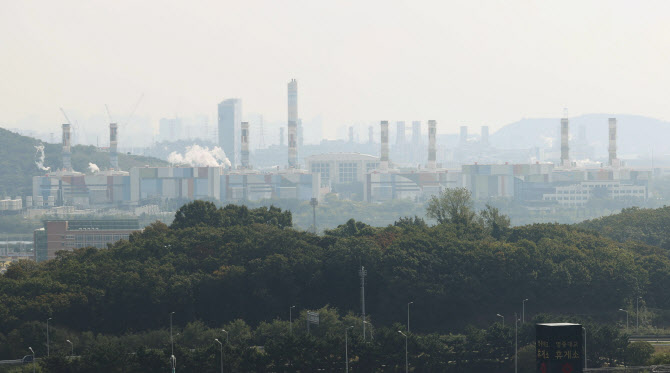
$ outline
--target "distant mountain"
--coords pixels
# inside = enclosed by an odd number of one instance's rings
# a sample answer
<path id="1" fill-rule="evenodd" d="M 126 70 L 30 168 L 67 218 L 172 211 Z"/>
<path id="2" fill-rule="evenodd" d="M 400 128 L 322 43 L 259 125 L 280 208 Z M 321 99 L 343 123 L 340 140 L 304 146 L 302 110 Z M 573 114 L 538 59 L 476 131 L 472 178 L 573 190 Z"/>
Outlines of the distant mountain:
<path id="1" fill-rule="evenodd" d="M 592 151 L 596 158 L 607 158 L 608 138 L 608 118 L 613 117 L 617 119 L 618 131 L 618 157 L 624 159 L 637 158 L 649 158 L 653 149 L 656 158 L 670 153 L 670 144 L 667 140 L 670 136 L 670 122 L 637 115 L 605 114 L 590 114 L 570 118 L 570 149 L 576 149 L 580 138 L 580 127 L 584 127 L 581 133 L 585 135 L 586 144 Z M 534 147 L 558 149 L 560 141 L 560 118 L 526 118 L 507 125 L 494 133 L 490 137 L 490 143 L 497 148 L 514 149 L 525 149 Z"/>
<path id="2" fill-rule="evenodd" d="M 60 144 L 43 143 L 39 140 L 25 136 L 0 128 L 0 197 L 11 196 L 9 197 L 32 195 L 32 176 L 43 175 L 46 171 L 39 169 L 36 163 L 38 156 L 36 148 L 40 144 L 44 145 L 44 151 L 45 155 L 44 166 L 54 170 L 62 167 L 61 148 Z M 89 162 L 97 165 L 102 170 L 110 168 L 109 153 L 99 151 L 95 146 L 89 146 L 77 145 L 72 148 L 72 164 L 75 171 L 88 173 Z M 157 166 L 167 166 L 167 162 L 155 158 L 123 154 L 119 153 L 119 165 L 122 170 L 127 170 L 131 167 L 148 165 Z"/>

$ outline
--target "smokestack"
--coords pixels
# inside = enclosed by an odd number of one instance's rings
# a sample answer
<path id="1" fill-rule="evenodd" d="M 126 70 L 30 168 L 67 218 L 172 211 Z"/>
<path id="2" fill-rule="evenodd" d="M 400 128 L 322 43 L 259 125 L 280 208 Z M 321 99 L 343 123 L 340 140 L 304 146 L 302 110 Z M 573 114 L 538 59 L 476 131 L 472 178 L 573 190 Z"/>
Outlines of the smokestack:
<path id="1" fill-rule="evenodd" d="M 567 117 L 561 119 L 561 165 L 567 168 L 570 164 L 569 155 L 569 121 Z"/>
<path id="2" fill-rule="evenodd" d="M 420 139 L 421 135 L 421 122 L 419 121 L 413 121 L 412 124 L 412 141 L 413 145 L 417 147 L 420 145 L 421 141 Z"/>
<path id="3" fill-rule="evenodd" d="M 468 130 L 467 126 L 460 126 L 460 142 L 461 146 L 465 145 L 467 142 Z"/>
<path id="4" fill-rule="evenodd" d="M 241 165 L 243 169 L 249 168 L 249 122 L 241 122 Z"/>
<path id="5" fill-rule="evenodd" d="M 481 129 L 481 143 L 485 145 L 488 145 L 489 139 L 489 127 L 487 126 L 482 126 Z"/>
<path id="6" fill-rule="evenodd" d="M 398 121 L 397 123 L 396 138 L 396 145 L 404 145 L 405 143 L 405 122 L 403 121 Z"/>
<path id="7" fill-rule="evenodd" d="M 369 126 L 368 133 L 368 138 L 369 136 L 368 142 L 369 144 L 373 144 L 374 143 L 373 134 L 373 126 Z"/>
<path id="8" fill-rule="evenodd" d="M 285 129 L 284 127 L 280 127 L 280 146 L 282 146 L 282 148 L 285 144 Z"/>
<path id="9" fill-rule="evenodd" d="M 351 144 L 354 140 L 354 135 L 353 126 L 350 126 L 348 129 L 348 140 Z"/>
<path id="10" fill-rule="evenodd" d="M 297 126 L 298 122 L 297 105 L 297 81 L 293 78 L 288 84 L 288 162 L 289 168 L 297 168 Z"/>
<path id="11" fill-rule="evenodd" d="M 63 168 L 67 171 L 72 171 L 71 160 L 71 125 L 68 123 L 62 125 L 62 148 Z"/>
<path id="12" fill-rule="evenodd" d="M 430 169 L 436 169 L 436 120 L 428 120 L 429 143 L 428 158 L 428 163 L 427 167 Z"/>
<path id="13" fill-rule="evenodd" d="M 608 150 L 609 154 L 609 166 L 613 166 L 617 157 L 617 146 L 616 142 L 617 138 L 617 123 L 616 118 L 609 118 L 609 146 Z"/>
<path id="14" fill-rule="evenodd" d="M 387 171 L 389 166 L 389 146 L 388 125 L 388 121 L 381 121 L 381 146 L 380 169 L 383 171 Z"/>
<path id="15" fill-rule="evenodd" d="M 110 123 L 109 127 L 110 131 L 109 150 L 110 164 L 110 168 L 115 170 L 119 170 L 118 161 L 118 155 L 117 151 L 118 141 L 118 128 L 117 123 Z"/>

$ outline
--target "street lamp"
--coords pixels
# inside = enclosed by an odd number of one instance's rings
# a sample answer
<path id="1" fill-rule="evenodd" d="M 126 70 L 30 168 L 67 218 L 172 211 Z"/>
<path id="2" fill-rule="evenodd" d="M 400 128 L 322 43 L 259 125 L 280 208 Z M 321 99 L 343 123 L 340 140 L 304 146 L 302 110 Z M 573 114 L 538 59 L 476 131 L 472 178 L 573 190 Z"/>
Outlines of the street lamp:
<path id="1" fill-rule="evenodd" d="M 495 315 L 502 318 L 502 325 L 504 328 L 504 316 L 503 316 L 500 314 Z"/>
<path id="2" fill-rule="evenodd" d="M 290 321 L 290 334 L 292 334 L 292 309 L 296 307 L 295 306 L 291 306 L 289 309 Z"/>
<path id="3" fill-rule="evenodd" d="M 173 373 L 176 371 L 176 359 L 174 355 L 173 331 L 172 324 L 173 326 L 173 316 L 175 313 L 174 311 L 170 313 L 170 333 L 171 351 L 171 355 L 170 359 L 172 370 Z"/>
<path id="4" fill-rule="evenodd" d="M 35 353 L 33 349 L 31 348 L 33 347 L 29 347 L 30 352 L 31 351 L 33 359 L 32 358 L 33 362 L 33 373 L 35 373 L 35 368 L 36 370 L 35 363 Z"/>
<path id="5" fill-rule="evenodd" d="M 348 326 L 350 327 L 345 328 L 345 357 L 346 371 L 347 373 L 349 372 L 349 368 L 348 349 L 348 330 L 353 328 L 353 326 Z"/>
<path id="6" fill-rule="evenodd" d="M 406 369 L 406 373 L 408 373 L 408 346 L 407 342 L 408 340 L 408 336 L 400 331 L 399 329 L 398 333 L 399 333 L 405 337 L 405 351 Z"/>
<path id="7" fill-rule="evenodd" d="M 518 322 L 519 320 L 517 316 L 517 315 L 516 311 L 514 315 L 515 317 L 515 358 L 514 356 L 515 364 L 515 373 L 518 373 Z"/>
<path id="8" fill-rule="evenodd" d="M 220 365 L 221 373 L 223 373 L 223 346 L 221 342 L 217 339 L 214 340 L 219 344 L 220 344 Z"/>
<path id="9" fill-rule="evenodd" d="M 69 339 L 65 341 L 71 345 L 71 356 L 74 356 L 74 349 L 73 344 Z"/>
<path id="10" fill-rule="evenodd" d="M 586 342 L 586 329 L 587 328 L 583 327 L 584 336 L 583 341 L 584 339 L 584 367 L 585 371 L 587 369 L 587 365 Z"/>
<path id="11" fill-rule="evenodd" d="M 626 314 L 626 331 L 628 331 L 629 321 L 628 323 L 629 318 L 629 314 L 628 311 L 621 309 L 617 310 L 619 311 L 627 313 Z"/>
<path id="12" fill-rule="evenodd" d="M 47 321 L 47 356 L 50 356 L 50 348 L 49 331 L 49 321 L 53 319 L 52 318 L 48 318 Z"/>
<path id="13" fill-rule="evenodd" d="M 522 324 L 525 324 L 525 302 L 529 300 L 527 298 L 522 301 Z"/>
<path id="14" fill-rule="evenodd" d="M 413 300 L 412 302 L 407 303 L 407 333 L 411 332 L 410 331 L 409 320 L 409 315 L 410 305 L 413 304 Z"/>
<path id="15" fill-rule="evenodd" d="M 229 344 L 229 337 L 228 339 L 229 334 L 228 331 L 227 331 L 224 329 L 221 330 L 225 333 L 226 333 L 226 344 Z"/>

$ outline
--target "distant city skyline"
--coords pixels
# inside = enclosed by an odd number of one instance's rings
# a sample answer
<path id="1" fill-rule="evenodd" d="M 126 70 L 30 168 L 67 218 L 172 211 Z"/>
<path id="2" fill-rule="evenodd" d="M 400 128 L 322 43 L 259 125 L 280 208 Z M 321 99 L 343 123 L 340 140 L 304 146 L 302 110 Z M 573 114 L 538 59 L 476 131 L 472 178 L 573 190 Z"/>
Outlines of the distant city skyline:
<path id="1" fill-rule="evenodd" d="M 437 120 L 437 133 L 457 133 L 460 126 L 489 126 L 492 133 L 506 124 L 525 118 L 560 118 L 564 107 L 569 107 L 571 117 L 589 113 L 628 113 L 670 120 L 667 98 L 670 34 L 670 24 L 666 22 L 670 1 L 566 1 L 550 3 L 521 0 L 502 2 L 374 1 L 359 2 L 263 1 L 194 3 L 190 2 L 124 1 L 94 4 L 81 0 L 65 0 L 57 2 L 4 2 L 0 7 L 0 43 L 3 47 L 0 69 L 5 72 L 1 89 L 0 126 L 56 133 L 63 120 L 59 106 L 84 127 L 86 118 L 106 116 L 104 105 L 108 103 L 113 116 L 126 118 L 141 95 L 145 94 L 134 116 L 146 119 L 140 129 L 120 127 L 120 138 L 135 130 L 144 138 L 158 132 L 159 119 L 204 114 L 214 126 L 218 102 L 236 96 L 245 102 L 245 112 L 263 115 L 265 124 L 286 121 L 286 82 L 296 78 L 300 83 L 300 119 L 321 117 L 323 138 L 337 138 L 338 127 L 389 120 L 420 121 Z"/>

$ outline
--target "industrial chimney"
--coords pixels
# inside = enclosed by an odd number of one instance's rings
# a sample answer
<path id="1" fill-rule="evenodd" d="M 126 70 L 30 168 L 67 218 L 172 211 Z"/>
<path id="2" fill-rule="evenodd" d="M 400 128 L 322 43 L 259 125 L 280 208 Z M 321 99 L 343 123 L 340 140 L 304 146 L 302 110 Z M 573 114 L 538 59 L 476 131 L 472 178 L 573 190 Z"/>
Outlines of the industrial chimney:
<path id="1" fill-rule="evenodd" d="M 616 142 L 617 138 L 617 123 L 616 118 L 609 118 L 609 146 L 608 150 L 609 156 L 609 165 L 613 167 L 617 158 L 617 146 Z"/>
<path id="2" fill-rule="evenodd" d="M 489 127 L 487 126 L 482 126 L 481 129 L 481 143 L 484 145 L 488 145 L 489 139 Z"/>
<path id="3" fill-rule="evenodd" d="M 110 131 L 109 148 L 110 168 L 114 170 L 119 170 L 118 161 L 118 155 L 117 151 L 118 141 L 118 128 L 117 123 L 110 123 L 109 127 Z"/>
<path id="4" fill-rule="evenodd" d="M 383 120 L 385 121 L 381 121 L 381 147 L 380 166 L 381 171 L 387 171 L 389 166 L 389 150 L 388 121 Z"/>
<path id="5" fill-rule="evenodd" d="M 63 166 L 64 170 L 68 171 L 72 171 L 71 158 L 71 125 L 68 123 L 62 125 L 62 150 Z"/>
<path id="6" fill-rule="evenodd" d="M 429 120 L 428 123 L 429 142 L 428 157 L 428 163 L 427 167 L 430 169 L 436 169 L 436 120 Z"/>
<path id="7" fill-rule="evenodd" d="M 297 126 L 298 122 L 297 105 L 297 81 L 293 78 L 288 84 L 288 162 L 289 168 L 297 168 Z"/>
<path id="8" fill-rule="evenodd" d="M 251 167 L 249 167 L 249 122 L 241 122 L 241 165 L 243 169 L 247 169 Z"/>
<path id="9" fill-rule="evenodd" d="M 460 145 L 463 146 L 467 143 L 468 131 L 468 130 L 467 126 L 460 126 Z"/>
<path id="10" fill-rule="evenodd" d="M 569 121 L 567 117 L 561 119 L 561 165 L 567 168 L 570 164 L 569 155 Z"/>
<path id="11" fill-rule="evenodd" d="M 396 145 L 404 145 L 405 143 L 405 132 L 406 134 L 405 127 L 405 122 L 403 121 L 398 121 L 397 123 L 396 138 Z"/>

